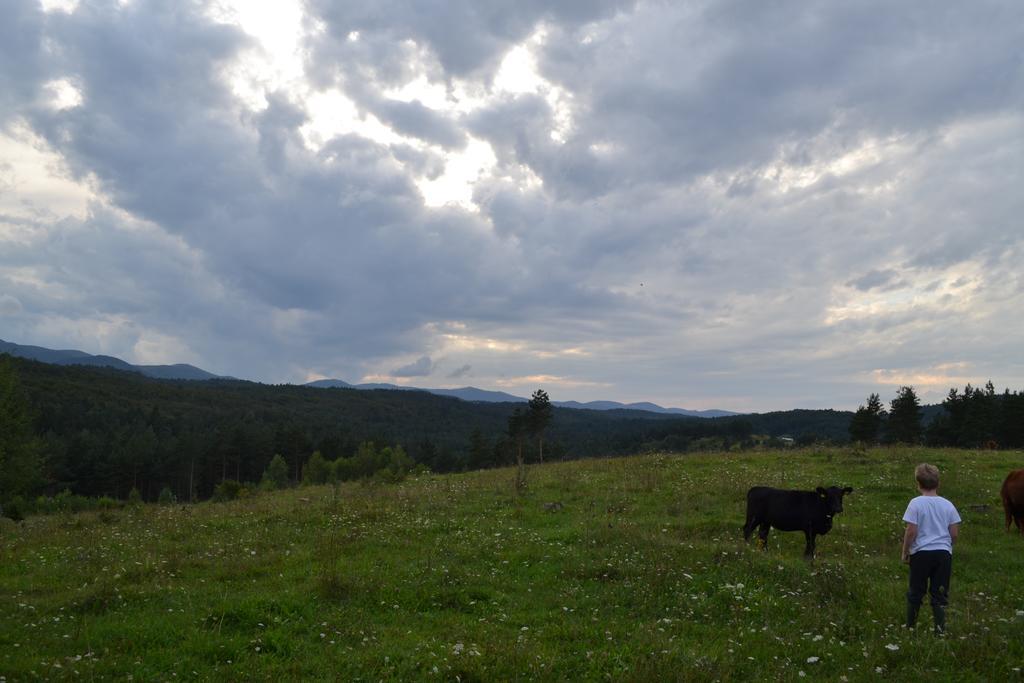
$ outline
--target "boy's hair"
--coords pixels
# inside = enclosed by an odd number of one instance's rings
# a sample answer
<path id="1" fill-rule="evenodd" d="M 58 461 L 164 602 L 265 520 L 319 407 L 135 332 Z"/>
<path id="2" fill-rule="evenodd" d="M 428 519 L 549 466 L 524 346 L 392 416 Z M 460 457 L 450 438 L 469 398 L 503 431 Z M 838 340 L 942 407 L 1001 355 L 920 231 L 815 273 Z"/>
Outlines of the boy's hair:
<path id="1" fill-rule="evenodd" d="M 939 469 L 933 465 L 926 463 L 922 463 L 917 466 L 915 470 L 915 477 L 920 488 L 927 490 L 933 490 L 938 488 L 939 482 Z"/>

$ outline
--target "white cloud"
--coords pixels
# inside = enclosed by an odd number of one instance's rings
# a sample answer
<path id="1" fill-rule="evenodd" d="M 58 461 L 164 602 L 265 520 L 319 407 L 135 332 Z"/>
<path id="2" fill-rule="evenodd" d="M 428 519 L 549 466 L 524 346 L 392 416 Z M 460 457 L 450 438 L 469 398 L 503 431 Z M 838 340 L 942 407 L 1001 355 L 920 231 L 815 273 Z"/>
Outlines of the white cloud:
<path id="1" fill-rule="evenodd" d="M 79 0 L 39 0 L 40 5 L 44 12 L 57 12 L 72 13 L 79 6 Z"/>
<path id="2" fill-rule="evenodd" d="M 34 133 L 25 121 L 18 121 L 6 131 L 0 131 L 0 220 L 0 239 L 29 240 L 34 231 L 29 223 L 17 225 L 9 220 L 14 217 L 54 221 L 70 216 L 80 218 L 86 214 L 88 203 L 97 197 L 90 181 L 80 181 L 72 178 L 61 156 L 43 139 Z"/>

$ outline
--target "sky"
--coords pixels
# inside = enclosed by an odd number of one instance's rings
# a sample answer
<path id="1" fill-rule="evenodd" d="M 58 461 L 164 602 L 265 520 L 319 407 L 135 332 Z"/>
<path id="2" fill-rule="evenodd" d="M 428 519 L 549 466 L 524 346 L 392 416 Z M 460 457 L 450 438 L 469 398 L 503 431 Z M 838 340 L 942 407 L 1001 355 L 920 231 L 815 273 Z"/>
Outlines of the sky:
<path id="1" fill-rule="evenodd" d="M 0 339 L 114 355 L 136 364 L 191 363 L 212 372 L 271 383 L 298 383 L 325 378 L 431 387 L 476 386 L 525 396 L 542 387 L 556 400 L 652 401 L 667 406 L 748 412 L 802 408 L 855 409 L 873 391 L 888 402 L 901 385 L 912 385 L 925 402 L 939 402 L 950 387 L 993 380 L 997 388 L 1024 389 L 1024 8 L 1017 0 L 905 2 L 534 0 L 411 0 L 274 2 L 158 0 L 0 0 Z"/>

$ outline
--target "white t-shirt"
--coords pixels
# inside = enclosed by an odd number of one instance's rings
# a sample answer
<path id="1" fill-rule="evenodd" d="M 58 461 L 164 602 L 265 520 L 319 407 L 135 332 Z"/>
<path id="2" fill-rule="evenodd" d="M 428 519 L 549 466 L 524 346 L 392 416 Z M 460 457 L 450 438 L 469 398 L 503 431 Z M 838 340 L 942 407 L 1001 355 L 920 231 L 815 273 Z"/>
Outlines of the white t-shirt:
<path id="1" fill-rule="evenodd" d="M 902 521 L 917 525 L 917 535 L 909 551 L 911 555 L 920 551 L 935 550 L 945 550 L 952 553 L 952 540 L 948 529 L 950 525 L 961 523 L 961 519 L 954 505 L 942 496 L 929 496 L 921 495 L 910 500 Z"/>

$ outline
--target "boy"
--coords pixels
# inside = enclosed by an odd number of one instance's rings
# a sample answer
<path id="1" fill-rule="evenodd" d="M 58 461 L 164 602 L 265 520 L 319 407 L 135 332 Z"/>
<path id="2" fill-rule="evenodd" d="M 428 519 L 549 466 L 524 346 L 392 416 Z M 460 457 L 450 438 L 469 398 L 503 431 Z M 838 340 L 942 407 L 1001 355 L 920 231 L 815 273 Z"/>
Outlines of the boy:
<path id="1" fill-rule="evenodd" d="M 952 547 L 957 538 L 961 519 L 955 507 L 951 502 L 937 494 L 939 483 L 939 471 L 935 466 L 924 463 L 915 468 L 915 477 L 921 494 L 910 501 L 903 518 L 907 524 L 902 547 L 902 560 L 910 565 L 909 589 L 907 595 L 907 627 L 912 628 L 916 625 L 917 617 L 926 590 L 930 594 L 936 634 L 942 634 L 945 629 L 945 607 L 947 603 L 952 561 Z"/>

